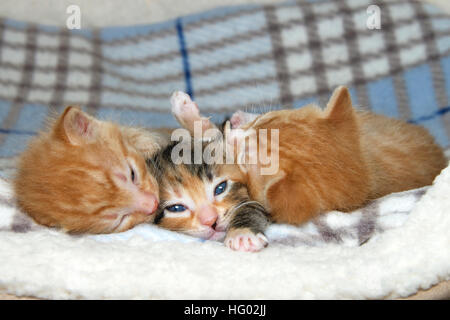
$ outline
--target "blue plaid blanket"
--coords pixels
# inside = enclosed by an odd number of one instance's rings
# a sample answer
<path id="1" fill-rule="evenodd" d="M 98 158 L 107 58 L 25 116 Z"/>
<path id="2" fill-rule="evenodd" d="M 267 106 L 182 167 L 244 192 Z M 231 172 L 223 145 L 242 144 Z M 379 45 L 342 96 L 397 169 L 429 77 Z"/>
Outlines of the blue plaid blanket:
<path id="1" fill-rule="evenodd" d="M 81 105 L 89 112 L 101 118 L 144 127 L 173 127 L 177 125 L 170 113 L 169 97 L 174 90 L 187 91 L 214 121 L 219 121 L 237 109 L 256 111 L 280 108 L 296 108 L 312 101 L 324 106 L 332 90 L 339 85 L 348 85 L 356 106 L 423 125 L 431 132 L 443 147 L 450 145 L 450 16 L 433 6 L 414 1 L 343 0 L 339 1 L 292 1 L 280 4 L 227 7 L 179 18 L 159 24 L 74 30 L 26 23 L 0 18 L 0 157 L 13 157 L 25 148 L 27 140 L 43 126 L 51 110 L 60 111 L 65 105 Z M 381 29 L 367 28 L 368 6 L 374 4 L 380 8 Z"/>

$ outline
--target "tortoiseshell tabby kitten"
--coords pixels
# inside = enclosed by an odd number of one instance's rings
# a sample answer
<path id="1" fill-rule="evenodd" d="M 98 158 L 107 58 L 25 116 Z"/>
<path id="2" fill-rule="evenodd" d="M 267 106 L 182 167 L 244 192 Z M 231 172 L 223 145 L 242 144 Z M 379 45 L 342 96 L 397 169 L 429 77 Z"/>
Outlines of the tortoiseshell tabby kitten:
<path id="1" fill-rule="evenodd" d="M 192 236 L 213 240 L 221 240 L 227 235 L 225 242 L 231 249 L 247 251 L 257 251 L 267 245 L 267 240 L 263 233 L 269 222 L 269 215 L 265 209 L 259 202 L 251 200 L 241 172 L 235 165 L 202 163 L 198 164 L 174 164 L 171 157 L 174 147 L 179 143 L 173 143 L 159 152 L 152 158 L 147 160 L 150 170 L 158 182 L 160 191 L 160 204 L 155 216 L 154 223 L 164 228 L 185 233 Z M 248 236 L 234 237 L 234 230 Z M 194 156 L 192 148 L 191 160 Z"/>

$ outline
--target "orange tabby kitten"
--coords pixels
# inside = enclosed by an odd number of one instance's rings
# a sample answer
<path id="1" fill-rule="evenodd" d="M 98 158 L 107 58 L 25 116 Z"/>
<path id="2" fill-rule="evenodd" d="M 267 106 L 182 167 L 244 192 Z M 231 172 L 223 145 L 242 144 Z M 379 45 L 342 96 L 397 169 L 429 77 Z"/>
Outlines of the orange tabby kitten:
<path id="1" fill-rule="evenodd" d="M 434 141 L 431 135 L 422 127 L 368 112 L 354 110 L 347 87 L 339 87 L 334 92 L 325 110 L 313 105 L 298 109 L 274 111 L 261 115 L 255 115 L 239 112 L 230 119 L 234 127 L 240 127 L 243 131 L 231 130 L 226 137 L 226 146 L 236 153 L 236 159 L 246 159 L 251 149 L 245 142 L 246 131 L 268 129 L 267 154 L 271 153 L 271 130 L 277 129 L 279 133 L 279 143 L 276 151 L 280 153 L 278 170 L 271 175 L 262 175 L 260 170 L 266 166 L 258 159 L 256 164 L 237 164 L 243 177 L 233 172 L 234 179 L 229 176 L 221 179 L 232 179 L 246 185 L 251 199 L 262 204 L 270 213 L 273 222 L 300 224 L 321 213 L 332 210 L 348 211 L 362 206 L 369 200 L 391 193 L 429 185 L 447 164 L 443 151 Z M 255 242 L 256 230 L 261 234 L 266 224 L 261 214 L 257 215 L 263 223 L 258 227 L 252 219 L 241 216 L 239 222 L 219 214 L 214 225 L 222 231 L 227 231 L 226 245 L 236 250 L 258 250 L 263 247 L 264 241 Z M 203 130 L 216 127 L 208 119 L 200 116 L 197 105 L 185 94 L 178 92 L 172 98 L 173 112 L 178 121 L 193 134 L 195 121 L 201 121 Z M 181 191 L 168 194 L 170 217 L 160 216 L 160 220 L 166 219 L 165 227 L 172 228 L 184 229 L 189 229 L 188 221 L 198 220 L 199 213 L 195 212 L 186 219 L 174 219 L 184 211 L 171 210 L 176 203 L 185 207 L 184 201 L 195 203 L 192 197 L 180 197 Z M 182 183 L 193 180 L 185 178 L 177 182 L 185 189 L 191 188 L 191 183 Z M 215 210 L 220 213 L 231 211 Z M 216 181 L 214 174 L 210 180 Z"/>
<path id="2" fill-rule="evenodd" d="M 350 95 L 346 87 L 339 87 L 334 92 L 325 110 L 313 106 L 309 106 L 296 110 L 274 111 L 261 116 L 242 127 L 244 128 L 265 129 L 279 129 L 280 170 L 273 176 L 264 176 L 257 174 L 259 165 L 249 167 L 248 181 L 250 192 L 254 198 L 265 203 L 270 210 L 275 221 L 291 223 L 301 223 L 322 212 L 336 209 L 346 211 L 362 206 L 369 200 L 392 193 L 429 185 L 447 164 L 443 151 L 434 141 L 433 137 L 422 127 L 368 112 L 356 111 L 352 106 Z M 296 194 L 291 200 L 290 194 Z"/>
<path id="3" fill-rule="evenodd" d="M 52 227 L 58 227 L 70 232 L 108 233 L 124 231 L 139 223 L 151 220 L 158 203 L 158 187 L 156 181 L 148 172 L 144 158 L 167 143 L 166 137 L 134 128 L 125 128 L 109 122 L 100 121 L 73 107 L 68 107 L 60 117 L 52 122 L 48 130 L 42 132 L 32 140 L 20 159 L 14 185 L 19 206 L 40 224 Z"/>

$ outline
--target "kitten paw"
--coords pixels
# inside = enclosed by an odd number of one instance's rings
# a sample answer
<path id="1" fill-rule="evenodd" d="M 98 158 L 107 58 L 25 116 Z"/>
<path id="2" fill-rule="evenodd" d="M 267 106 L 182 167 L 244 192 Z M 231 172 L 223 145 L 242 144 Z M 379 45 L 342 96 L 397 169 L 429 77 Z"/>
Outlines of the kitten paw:
<path id="1" fill-rule="evenodd" d="M 182 126 L 192 132 L 194 128 L 194 123 L 200 120 L 203 130 L 208 129 L 211 125 L 209 119 L 200 116 L 199 109 L 196 103 L 192 101 L 189 95 L 181 91 L 177 91 L 172 94 L 170 101 L 172 106 L 172 112 L 175 117 Z"/>
<path id="2" fill-rule="evenodd" d="M 259 251 L 268 245 L 268 241 L 264 234 L 260 233 L 256 234 L 247 228 L 239 228 L 237 229 L 233 229 L 228 232 L 224 242 L 224 244 L 232 250 L 250 252 L 255 252 Z"/>
<path id="3" fill-rule="evenodd" d="M 171 96 L 170 100 L 172 107 L 172 112 L 177 116 L 182 117 L 186 117 L 199 116 L 199 111 L 198 107 L 191 99 L 189 95 L 185 93 L 180 91 L 176 91 Z"/>

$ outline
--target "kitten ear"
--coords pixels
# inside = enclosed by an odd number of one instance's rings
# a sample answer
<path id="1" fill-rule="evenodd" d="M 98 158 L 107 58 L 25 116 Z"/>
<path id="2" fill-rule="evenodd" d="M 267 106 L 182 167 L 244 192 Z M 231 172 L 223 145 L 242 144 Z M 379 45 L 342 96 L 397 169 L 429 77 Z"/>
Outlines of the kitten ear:
<path id="1" fill-rule="evenodd" d="M 234 163 L 238 164 L 238 165 L 242 172 L 247 173 L 247 164 L 257 164 L 257 159 L 255 158 L 257 154 L 257 143 L 256 136 L 252 136 L 253 131 L 244 130 L 239 128 L 235 129 L 231 129 L 230 121 L 227 121 L 224 127 L 224 131 L 225 149 L 227 157 L 227 164 L 228 162 L 228 156 L 232 154 Z"/>
<path id="2" fill-rule="evenodd" d="M 56 132 L 59 136 L 73 145 L 79 145 L 93 142 L 97 136 L 99 128 L 99 124 L 97 120 L 82 111 L 77 107 L 70 106 L 66 108 L 61 117 L 56 128 Z"/>
<path id="3" fill-rule="evenodd" d="M 353 116 L 354 111 L 352 105 L 351 97 L 347 87 L 343 86 L 339 86 L 339 87 L 335 89 L 329 101 L 325 110 L 327 118 L 333 120 L 343 120 Z"/>

